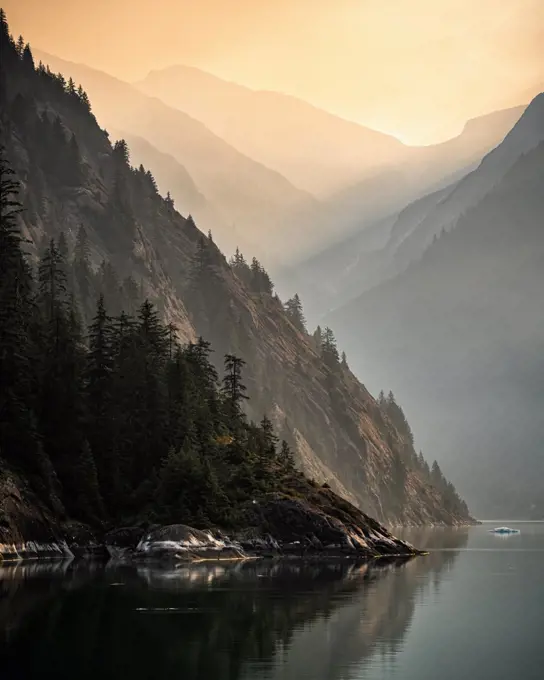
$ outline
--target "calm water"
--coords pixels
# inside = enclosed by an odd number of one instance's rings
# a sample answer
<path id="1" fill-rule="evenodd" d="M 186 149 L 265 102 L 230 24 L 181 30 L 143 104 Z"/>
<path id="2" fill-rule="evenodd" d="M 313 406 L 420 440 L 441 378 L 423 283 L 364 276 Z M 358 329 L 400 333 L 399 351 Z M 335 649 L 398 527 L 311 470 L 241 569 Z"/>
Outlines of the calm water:
<path id="1" fill-rule="evenodd" d="M 170 570 L 38 563 L 0 568 L 0 676 L 12 680 L 41 678 L 191 680 L 541 680 L 544 676 L 544 523 L 519 523 L 522 534 L 505 537 L 490 535 L 486 524 L 465 530 L 404 531 L 404 536 L 431 553 L 402 564 L 383 566 L 347 564 L 243 563 L 226 566 L 203 564 L 188 569 Z"/>

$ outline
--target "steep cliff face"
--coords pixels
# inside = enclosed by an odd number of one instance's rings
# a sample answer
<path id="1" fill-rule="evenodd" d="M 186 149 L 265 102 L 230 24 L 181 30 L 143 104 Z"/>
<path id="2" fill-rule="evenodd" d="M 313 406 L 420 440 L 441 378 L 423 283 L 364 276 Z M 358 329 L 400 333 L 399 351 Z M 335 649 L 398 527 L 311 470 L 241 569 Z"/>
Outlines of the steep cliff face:
<path id="1" fill-rule="evenodd" d="M 112 263 L 120 277 L 133 276 L 144 295 L 156 303 L 167 321 L 173 323 L 181 340 L 188 341 L 200 335 L 211 341 L 219 364 L 225 352 L 237 353 L 247 361 L 245 379 L 250 397 L 249 416 L 259 418 L 267 412 L 280 435 L 295 445 L 301 467 L 319 482 L 328 482 L 333 489 L 371 515 L 390 523 L 461 523 L 470 519 L 464 503 L 451 503 L 420 469 L 410 438 L 400 432 L 376 401 L 344 364 L 326 361 L 314 339 L 294 326 L 279 299 L 268 292 L 257 292 L 237 275 L 209 237 L 204 237 L 192 220 L 178 213 L 171 202 L 159 196 L 152 176 L 143 167 L 131 169 L 124 144 L 112 148 L 105 132 L 98 126 L 84 95 L 42 68 L 34 69 L 30 52 L 17 58 L 6 54 L 2 60 L 2 141 L 20 182 L 23 205 L 22 226 L 29 239 L 29 254 L 35 257 L 43 241 L 64 234 L 70 251 L 82 225 L 86 231 L 95 267 L 103 258 Z"/>

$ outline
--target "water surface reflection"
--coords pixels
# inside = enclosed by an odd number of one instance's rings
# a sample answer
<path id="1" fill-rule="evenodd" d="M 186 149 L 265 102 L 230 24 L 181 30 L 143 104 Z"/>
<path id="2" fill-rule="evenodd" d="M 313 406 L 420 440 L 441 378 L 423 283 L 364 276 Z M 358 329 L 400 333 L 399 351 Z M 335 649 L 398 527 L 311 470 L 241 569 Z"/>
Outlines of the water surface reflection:
<path id="1" fill-rule="evenodd" d="M 352 563 L 246 562 L 225 566 L 206 562 L 189 568 L 164 569 L 57 563 L 39 563 L 0 568 L 0 619 L 2 667 L 13 680 L 47 677 L 64 678 L 145 678 L 195 680 L 252 680 L 263 678 L 290 680 L 335 680 L 351 678 L 375 654 L 394 657 L 411 622 L 415 605 L 428 587 L 437 588 L 466 542 L 466 533 L 451 534 L 447 536 L 448 549 L 406 562 L 361 564 Z"/>

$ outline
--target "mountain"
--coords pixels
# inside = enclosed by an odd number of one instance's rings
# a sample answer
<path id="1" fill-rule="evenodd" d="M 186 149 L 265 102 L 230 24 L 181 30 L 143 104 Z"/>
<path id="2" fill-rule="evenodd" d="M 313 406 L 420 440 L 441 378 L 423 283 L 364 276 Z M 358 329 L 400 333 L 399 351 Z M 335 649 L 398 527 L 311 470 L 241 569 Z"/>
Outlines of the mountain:
<path id="1" fill-rule="evenodd" d="M 70 286 L 74 297 L 62 303 L 74 311 L 61 324 L 49 324 L 45 337 L 53 340 L 61 327 L 77 327 L 76 302 L 84 321 L 96 323 L 96 296 L 102 293 L 118 328 L 139 328 L 147 339 L 153 328 L 157 341 L 147 346 L 151 354 L 143 374 L 158 385 L 142 409 L 142 385 L 129 389 L 126 380 L 141 380 L 140 370 L 130 370 L 116 388 L 127 385 L 126 397 L 138 415 L 125 432 L 142 459 L 149 483 L 156 479 L 150 455 L 165 445 L 161 428 L 143 425 L 155 414 L 164 413 L 166 396 L 172 393 L 153 381 L 153 367 L 169 365 L 164 353 L 171 343 L 193 341 L 202 336 L 212 343 L 217 370 L 223 371 L 223 354 L 242 356 L 246 363 L 243 376 L 249 398 L 247 415 L 259 422 L 267 413 L 279 435 L 293 447 L 298 463 L 315 485 L 325 482 L 346 499 L 387 522 L 454 524 L 471 520 L 466 507 L 435 465 L 432 470 L 414 450 L 411 429 L 393 396 L 377 402 L 340 359 L 331 333 L 317 339 L 305 331 L 302 317 L 292 300 L 286 309 L 274 292 L 268 274 L 255 258 L 249 266 L 240 254 L 229 264 L 212 239 L 203 235 L 191 220 L 177 212 L 170 199 L 160 197 L 151 170 L 130 168 L 128 147 L 121 141 L 113 146 L 93 115 L 87 92 L 41 66 L 35 69 L 29 46 L 20 55 L 7 37 L 2 44 L 2 141 L 20 184 L 19 193 L 24 209 L 18 218 L 33 263 L 40 261 L 39 300 L 46 318 L 58 308 L 52 302 L 64 289 L 53 282 L 52 271 Z M 204 445 L 202 428 L 217 427 L 211 447 L 237 445 L 223 429 L 229 423 L 220 407 L 213 409 L 205 404 L 220 404 L 212 369 L 206 360 L 196 375 L 190 347 L 180 350 L 180 362 L 199 385 L 208 385 L 203 407 L 207 416 L 195 422 L 188 445 Z M 104 450 L 113 443 L 107 437 L 101 447 L 84 447 L 83 465 L 91 484 L 93 455 L 104 463 Z M 255 457 L 251 455 L 236 473 L 248 470 L 248 481 L 240 480 L 240 493 L 254 476 Z M 271 434 L 248 424 L 239 427 L 262 444 Z M 149 484 L 137 492 L 130 502 L 151 497 Z M 126 406 L 113 421 L 114 430 L 131 413 Z M 201 391 L 183 407 L 194 409 L 203 399 Z M 171 324 L 165 329 L 154 315 L 147 303 L 155 305 L 164 322 Z M 60 360 L 71 354 L 53 350 L 47 356 Z M 14 380 L 13 390 L 26 389 L 29 383 Z M 240 395 L 239 373 L 228 373 L 238 386 L 234 392 Z M 90 430 L 91 439 L 106 431 L 102 427 Z M 23 293 L 10 278 L 16 300 Z M 124 467 L 133 455 L 126 452 L 119 463 Z M 121 315 L 123 311 L 139 316 L 132 322 Z M 68 452 L 59 464 L 68 473 Z M 42 391 L 29 390 L 27 397 L 36 399 Z M 201 463 L 193 460 L 191 467 L 197 476 Z M 83 339 L 69 352 L 82 352 Z M 128 346 L 141 347 L 138 334 Z M 180 451 L 181 459 L 194 452 Z M 142 439 L 133 437 L 143 428 Z M 228 491 L 236 493 L 238 481 Z M 52 427 L 59 419 L 52 413 Z M 131 473 L 140 476 L 139 465 Z M 73 408 L 71 399 L 63 406 Z"/>
<path id="2" fill-rule="evenodd" d="M 278 255 L 281 237 L 289 234 L 294 249 L 303 242 L 310 224 L 314 228 L 319 224 L 317 202 L 309 194 L 297 189 L 281 175 L 241 153 L 186 113 L 168 106 L 157 98 L 148 96 L 127 83 L 84 65 L 65 61 L 48 53 L 36 52 L 36 56 L 45 64 L 82 84 L 93 103 L 93 110 L 106 128 L 120 130 L 132 136 L 143 138 L 160 152 L 171 155 L 187 170 L 197 187 L 218 212 L 222 223 L 236 225 L 235 236 L 226 230 L 217 235 L 221 246 L 231 251 L 238 245 L 243 248 L 258 243 L 260 248 L 259 255 L 270 260 Z M 169 187 L 173 194 L 175 187 Z"/>
<path id="3" fill-rule="evenodd" d="M 392 137 L 330 114 L 294 97 L 275 92 L 257 91 L 224 80 L 193 67 L 178 65 L 149 73 L 145 79 L 135 84 L 139 89 L 192 116 L 244 154 L 279 172 L 296 186 L 309 191 L 321 200 L 322 225 L 308 233 L 308 243 L 290 259 L 302 261 L 357 229 L 388 216 L 419 196 L 461 178 L 492 148 L 499 143 L 525 109 L 520 107 L 499 111 L 468 121 L 459 136 L 443 143 L 424 147 L 408 147 Z"/>
<path id="4" fill-rule="evenodd" d="M 152 167 L 154 176 L 159 190 L 162 195 L 170 194 L 175 206 L 182 212 L 191 215 L 202 231 L 214 230 L 214 236 L 220 242 L 231 239 L 239 239 L 242 244 L 245 238 L 241 235 L 237 236 L 235 227 L 225 223 L 220 216 L 220 210 L 213 205 L 200 191 L 184 166 L 179 163 L 172 155 L 160 151 L 143 138 L 119 130 L 109 129 L 111 139 L 124 139 L 129 146 L 131 162 L 134 166 L 143 165 L 148 168 Z"/>
<path id="5" fill-rule="evenodd" d="M 396 161 L 404 153 L 405 146 L 393 137 L 343 119 L 313 106 L 295 97 L 271 91 L 256 91 L 219 78 L 196 68 L 182 65 L 177 65 L 161 70 L 151 71 L 145 79 L 135 84 L 142 92 L 155 97 L 203 122 L 209 129 L 243 153 L 276 170 L 298 187 L 324 198 L 348 186 L 368 172 Z"/>
<path id="6" fill-rule="evenodd" d="M 468 127 L 459 139 L 470 138 L 470 143 L 462 141 L 441 145 L 438 154 L 429 147 L 409 149 L 390 137 L 338 118 L 294 98 L 274 93 L 257 93 L 193 69 L 175 68 L 171 87 L 167 87 L 171 73 L 151 74 L 145 86 L 145 92 L 158 92 L 167 101 L 143 93 L 141 83 L 136 87 L 83 65 L 66 62 L 50 54 L 36 52 L 37 56 L 45 63 L 82 83 L 92 99 L 94 109 L 105 126 L 144 139 L 161 152 L 171 155 L 186 168 L 199 190 L 218 213 L 217 240 L 224 249 L 232 250 L 237 246 L 252 250 L 275 267 L 303 260 L 360 223 L 361 209 L 364 205 L 365 224 L 389 214 L 430 189 L 446 182 L 468 162 L 477 160 L 500 135 L 508 115 L 491 116 L 486 125 Z M 312 177 L 319 172 L 322 182 L 341 181 L 328 191 L 326 201 L 319 202 L 309 193 L 293 186 L 303 186 L 302 177 Z M 289 250 L 283 247 L 282 237 L 289 237 Z"/>
<path id="7" fill-rule="evenodd" d="M 437 204 L 419 223 L 417 227 L 408 231 L 402 224 L 396 225 L 393 229 L 395 257 L 400 268 L 409 262 L 420 257 L 433 238 L 443 230 L 448 231 L 460 217 L 479 202 L 506 174 L 521 155 L 536 147 L 544 138 L 544 95 L 538 95 L 525 111 L 517 123 L 498 146 L 485 156 L 477 168 L 457 183 L 451 186 L 445 195 L 440 195 Z"/>
<path id="8" fill-rule="evenodd" d="M 462 177 L 491 149 L 501 142 L 523 111 L 525 107 L 517 107 L 504 111 L 498 111 L 468 122 L 459 136 L 442 143 L 421 147 L 406 147 L 404 155 L 398 158 L 396 163 L 383 167 L 380 172 L 361 174 L 360 180 L 330 198 L 328 204 L 342 222 L 351 227 L 352 233 L 375 221 L 395 212 L 420 196 L 443 187 Z"/>
<path id="9" fill-rule="evenodd" d="M 411 261 L 418 259 L 434 237 L 443 229 L 449 229 L 458 217 L 485 194 L 506 172 L 515 158 L 542 137 L 542 126 L 537 115 L 524 114 L 525 107 L 516 107 L 468 121 L 461 135 L 444 143 L 413 150 L 418 154 L 393 174 L 387 173 L 370 181 L 356 203 L 366 225 L 361 230 L 284 273 L 282 277 L 290 287 L 298 289 L 306 298 L 315 316 L 322 315 L 329 309 L 343 305 L 363 292 L 403 271 Z M 368 219 L 380 195 L 382 208 L 398 206 L 411 193 L 418 194 L 417 186 L 432 186 L 431 173 L 437 173 L 434 182 L 438 187 L 406 205 L 402 210 L 373 221 Z M 493 147 L 508 148 L 510 144 L 510 129 L 523 116 L 522 128 L 527 129 L 527 140 L 514 140 L 511 155 Z M 409 178 L 409 193 L 401 193 L 406 186 L 405 178 Z M 435 181 L 447 169 L 452 172 Z M 373 198 L 365 198 L 371 190 Z M 491 148 L 490 153 L 480 159 Z"/>
<path id="10" fill-rule="evenodd" d="M 424 448 L 432 448 L 480 516 L 503 517 L 538 515 L 544 506 L 542 491 L 542 414 L 544 410 L 541 387 L 544 376 L 544 317 L 541 310 L 544 287 L 543 173 L 544 163 L 544 95 L 538 95 L 502 143 L 485 158 L 477 169 L 445 195 L 427 199 L 424 219 L 397 248 L 401 254 L 410 242 L 414 259 L 404 272 L 331 313 L 328 318 L 351 357 L 352 366 L 374 386 L 391 385 L 402 398 Z"/>
<path id="11" fill-rule="evenodd" d="M 446 177 L 479 162 L 486 153 L 501 143 L 505 136 L 519 120 L 526 108 L 526 104 L 518 106 L 491 112 L 469 120 L 465 124 L 459 135 L 443 142 L 423 147 L 416 147 L 420 165 L 419 172 L 433 172 L 432 168 L 436 167 L 437 163 L 446 163 L 442 176 Z M 519 100 L 525 102 L 531 101 L 532 97 L 525 99 Z"/>

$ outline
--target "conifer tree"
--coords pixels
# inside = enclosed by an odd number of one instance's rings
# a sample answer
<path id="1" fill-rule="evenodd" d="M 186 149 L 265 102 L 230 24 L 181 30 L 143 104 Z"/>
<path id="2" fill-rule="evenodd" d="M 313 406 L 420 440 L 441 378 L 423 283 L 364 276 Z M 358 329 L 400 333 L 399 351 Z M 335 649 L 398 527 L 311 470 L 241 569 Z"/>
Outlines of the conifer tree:
<path id="1" fill-rule="evenodd" d="M 325 362 L 330 366 L 338 365 L 339 356 L 335 338 L 333 331 L 328 327 L 326 327 L 323 333 L 322 348 L 322 355 Z"/>
<path id="2" fill-rule="evenodd" d="M 90 113 L 91 111 L 91 104 L 89 98 L 87 94 L 84 90 L 82 90 L 80 96 L 80 100 L 86 111 Z M 78 89 L 78 95 L 79 93 L 79 88 L 81 88 L 81 84 Z"/>
<path id="3" fill-rule="evenodd" d="M 192 281 L 195 287 L 200 287 L 205 284 L 205 280 L 213 263 L 213 259 L 211 254 L 211 250 L 203 235 L 202 234 L 198 240 L 196 249 L 193 257 L 192 270 Z"/>
<path id="4" fill-rule="evenodd" d="M 13 38 L 10 34 L 6 16 L 3 10 L 0 7 L 0 63 L 3 67 L 0 72 L 3 76 L 3 68 L 8 72 L 13 68 L 16 68 L 19 57 Z M 2 95 L 1 102 L 5 102 L 5 83 L 4 78 L 0 78 L 0 85 L 3 89 L 0 93 Z"/>
<path id="5" fill-rule="evenodd" d="M 9 30 L 6 15 L 4 9 L 0 7 L 0 34 L 3 40 L 9 41 Z"/>
<path id="6" fill-rule="evenodd" d="M 273 285 L 268 274 L 256 257 L 253 257 L 250 268 L 249 284 L 252 291 L 256 293 L 264 293 L 271 295 L 273 291 Z"/>
<path id="7" fill-rule="evenodd" d="M 25 45 L 24 39 L 22 35 L 19 35 L 16 45 L 16 51 L 20 59 L 22 59 L 24 51 Z"/>
<path id="8" fill-rule="evenodd" d="M 441 469 L 440 468 L 438 462 L 434 460 L 431 467 L 431 481 L 437 490 L 441 490 L 444 480 Z"/>
<path id="9" fill-rule="evenodd" d="M 128 166 L 130 161 L 130 156 L 128 146 L 126 140 L 122 139 L 115 142 L 113 146 L 113 157 L 115 162 Z"/>
<path id="10" fill-rule="evenodd" d="M 85 92 L 81 84 L 80 83 L 77 89 L 77 96 L 78 98 L 81 103 L 84 103 L 84 97 L 86 93 Z"/>
<path id="11" fill-rule="evenodd" d="M 284 306 L 286 313 L 296 328 L 302 332 L 306 333 L 306 324 L 303 312 L 302 304 L 298 293 L 294 293 L 296 294 L 286 302 Z"/>
<path id="12" fill-rule="evenodd" d="M 239 248 L 237 247 L 234 255 L 230 258 L 229 263 L 236 276 L 247 286 L 252 290 L 252 279 L 253 275 L 251 270 Z"/>
<path id="13" fill-rule="evenodd" d="M 248 266 L 243 255 L 240 251 L 238 247 L 237 247 L 234 255 L 230 258 L 229 263 L 233 268 Z"/>
<path id="14" fill-rule="evenodd" d="M 150 359 L 154 362 L 162 362 L 167 352 L 168 342 L 168 332 L 161 322 L 157 311 L 152 303 L 146 299 L 141 305 L 138 314 L 139 326 L 141 342 L 144 349 L 148 354 Z"/>
<path id="15" fill-rule="evenodd" d="M 66 86 L 66 91 L 68 95 L 74 98 L 75 98 L 77 94 L 74 80 L 70 77 Z"/>
<path id="16" fill-rule="evenodd" d="M 187 437 L 194 437 L 192 430 L 194 422 L 195 404 L 191 375 L 185 353 L 178 344 L 175 342 L 167 365 L 166 374 L 167 406 L 167 442 L 170 450 L 179 451 Z"/>
<path id="17" fill-rule="evenodd" d="M 260 428 L 262 433 L 263 443 L 263 451 L 269 462 L 276 457 L 276 448 L 278 441 L 278 437 L 275 435 L 273 425 L 270 419 L 265 414 L 260 423 Z"/>
<path id="18" fill-rule="evenodd" d="M 206 336 L 210 337 L 213 324 L 211 322 L 221 318 L 228 309 L 227 295 L 221 294 L 222 288 L 219 284 L 220 272 L 220 265 L 215 247 L 204 235 L 200 234 L 197 243 L 196 250 L 192 259 L 190 277 L 188 289 L 188 301 L 195 324 L 199 332 Z"/>
<path id="19" fill-rule="evenodd" d="M 58 87 L 58 88 L 61 92 L 65 92 L 66 88 L 66 82 L 64 77 L 62 73 L 61 74 L 60 72 L 55 75 L 55 79 L 57 83 Z"/>
<path id="20" fill-rule="evenodd" d="M 414 444 L 414 439 L 412 431 L 402 408 L 397 403 L 394 395 L 392 391 L 389 392 L 386 400 L 382 391 L 379 398 L 380 404 L 387 414 L 389 418 L 403 437 L 407 439 L 412 448 Z"/>
<path id="21" fill-rule="evenodd" d="M 285 440 L 282 440 L 279 454 L 279 458 L 283 466 L 286 471 L 290 471 L 294 470 L 295 466 L 294 458 L 293 453 L 288 444 Z"/>
<path id="22" fill-rule="evenodd" d="M 29 44 L 26 44 L 24 48 L 22 53 L 22 57 L 23 67 L 26 73 L 33 73 L 35 67 L 34 62 L 33 56 Z"/>
<path id="23" fill-rule="evenodd" d="M 149 301 L 145 300 L 140 307 L 137 319 L 132 331 L 134 334 L 126 348 L 125 367 L 122 371 L 131 370 L 131 393 L 126 394 L 126 415 L 132 428 L 131 459 L 128 463 L 128 478 L 135 489 L 154 469 L 156 457 L 160 459 L 167 453 L 165 424 L 166 418 L 166 406 L 162 378 L 167 349 L 167 332 L 159 319 L 157 311 Z"/>
<path id="24" fill-rule="evenodd" d="M 38 299 L 48 324 L 58 330 L 58 322 L 60 318 L 66 310 L 67 294 L 66 264 L 63 260 L 60 251 L 52 238 L 41 260 L 38 271 L 39 293 Z"/>
<path id="25" fill-rule="evenodd" d="M 242 404 L 244 400 L 249 399 L 246 395 L 247 388 L 242 381 L 242 372 L 245 362 L 240 358 L 230 354 L 226 354 L 224 362 L 225 368 L 225 375 L 223 379 L 223 391 L 229 410 L 231 417 L 239 417 L 242 410 Z"/>
<path id="26" fill-rule="evenodd" d="M 316 346 L 319 352 L 321 352 L 324 338 L 323 333 L 323 332 L 319 324 L 313 334 L 313 337 L 316 344 Z"/>
<path id="27" fill-rule="evenodd" d="M 149 185 L 153 194 L 157 194 L 158 192 L 158 187 L 155 179 L 151 172 L 148 169 L 146 172 L 146 177 Z M 172 208 L 173 206 L 173 201 L 172 203 Z"/>
<path id="28" fill-rule="evenodd" d="M 85 387 L 87 408 L 89 415 L 89 423 L 93 425 L 88 428 L 87 436 L 91 451 L 95 455 L 98 474 L 105 498 L 111 508 L 118 485 L 118 472 L 115 466 L 113 444 L 116 438 L 114 418 L 115 410 L 113 402 L 115 359 L 114 330 L 113 321 L 106 311 L 104 297 L 101 293 L 98 299 L 94 318 L 89 328 L 89 350 L 86 357 L 85 378 Z"/>

